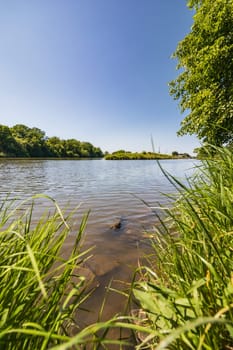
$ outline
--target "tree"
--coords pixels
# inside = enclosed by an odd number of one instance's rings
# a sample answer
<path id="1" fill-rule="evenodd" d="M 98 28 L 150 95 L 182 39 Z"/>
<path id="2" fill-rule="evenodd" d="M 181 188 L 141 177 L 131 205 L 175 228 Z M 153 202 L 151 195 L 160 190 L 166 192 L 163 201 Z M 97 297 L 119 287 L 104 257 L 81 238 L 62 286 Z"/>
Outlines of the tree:
<path id="1" fill-rule="evenodd" d="M 178 133 L 179 135 L 188 134 L 196 134 L 201 141 L 218 145 L 222 145 L 231 143 L 233 139 L 233 0 L 189 0 L 188 5 L 191 9 L 195 9 L 194 22 L 190 33 L 179 43 L 174 55 L 178 62 L 178 67 L 181 71 L 178 77 L 170 83 L 170 92 L 173 97 L 179 101 L 182 112 L 187 112 L 186 116 L 181 123 L 181 127 Z"/>
<path id="2" fill-rule="evenodd" d="M 68 139 L 64 141 L 65 156 L 68 157 L 80 157 L 81 151 L 81 145 L 80 141 L 79 141 L 75 139 Z"/>
<path id="3" fill-rule="evenodd" d="M 90 142 L 84 142 L 74 139 L 63 140 L 55 136 L 50 138 L 46 136 L 45 132 L 36 127 L 29 128 L 28 126 L 22 124 L 18 124 L 10 128 L 0 124 L 0 157 L 4 156 L 5 157 L 9 156 L 16 157 L 53 157 L 86 158 L 90 157 L 95 158 L 99 158 L 103 157 L 103 151 L 98 147 L 94 147 Z"/>
<path id="4" fill-rule="evenodd" d="M 26 154 L 31 157 L 43 157 L 45 152 L 45 132 L 36 127 L 30 128 L 29 127 L 22 124 L 18 124 L 14 126 L 11 129 L 12 134 L 18 143 L 20 143 Z"/>
<path id="5" fill-rule="evenodd" d="M 89 142 L 82 142 L 81 145 L 81 156 L 84 157 L 88 157 L 92 158 L 97 157 L 103 157 L 103 153 L 99 147 L 95 147 Z"/>
<path id="6" fill-rule="evenodd" d="M 45 132 L 39 129 L 39 128 L 34 127 L 30 129 L 28 135 L 28 146 L 27 146 L 31 157 L 43 157 L 45 154 Z"/>
<path id="7" fill-rule="evenodd" d="M 64 142 L 59 138 L 55 136 L 53 137 L 47 138 L 45 142 L 48 152 L 48 156 L 55 157 L 60 157 L 64 156 Z"/>
<path id="8" fill-rule="evenodd" d="M 174 157 L 179 156 L 179 153 L 177 151 L 173 151 L 172 153 L 172 157 L 173 155 Z"/>
<path id="9" fill-rule="evenodd" d="M 23 150 L 22 150 L 21 146 L 14 138 L 9 127 L 4 125 L 0 125 L 0 155 L 3 156 L 23 156 L 24 154 Z"/>

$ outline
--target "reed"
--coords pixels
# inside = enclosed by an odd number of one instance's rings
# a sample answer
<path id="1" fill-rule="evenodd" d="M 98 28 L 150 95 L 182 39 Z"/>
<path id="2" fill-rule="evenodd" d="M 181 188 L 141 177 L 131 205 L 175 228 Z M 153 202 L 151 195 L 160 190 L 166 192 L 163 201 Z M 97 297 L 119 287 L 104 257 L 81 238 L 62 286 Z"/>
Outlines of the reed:
<path id="1" fill-rule="evenodd" d="M 203 162 L 198 168 L 195 175 L 184 184 L 162 170 L 164 174 L 174 186 L 177 192 L 176 201 L 172 209 L 167 210 L 167 219 L 160 220 L 160 227 L 155 229 L 151 242 L 153 253 L 147 265 L 140 267 L 137 271 L 139 278 L 133 283 L 132 290 L 138 304 L 138 310 L 132 322 L 144 327 L 144 330 L 134 330 L 139 342 L 137 349 L 193 349 L 203 349 L 207 350 L 220 349 L 233 349 L 233 155 L 230 150 L 215 148 L 216 157 Z"/>
<path id="2" fill-rule="evenodd" d="M 71 232 L 70 223 L 73 213 L 65 215 L 54 200 L 47 198 L 54 209 L 51 215 L 45 214 L 35 223 L 33 219 L 34 203 L 40 195 L 34 197 L 30 205 L 28 201 L 16 205 L 5 200 L 1 205 L 0 212 L 0 349 L 40 349 L 67 348 L 72 334 L 80 333 L 79 339 L 75 343 L 85 344 L 88 334 L 93 337 L 88 331 L 81 333 L 75 321 L 75 315 L 91 292 L 88 288 L 88 282 L 80 269 L 82 262 L 88 258 L 89 251 L 81 251 L 81 241 L 88 214 L 84 216 L 74 239 L 74 245 L 67 260 L 62 257 L 61 250 L 67 237 Z"/>

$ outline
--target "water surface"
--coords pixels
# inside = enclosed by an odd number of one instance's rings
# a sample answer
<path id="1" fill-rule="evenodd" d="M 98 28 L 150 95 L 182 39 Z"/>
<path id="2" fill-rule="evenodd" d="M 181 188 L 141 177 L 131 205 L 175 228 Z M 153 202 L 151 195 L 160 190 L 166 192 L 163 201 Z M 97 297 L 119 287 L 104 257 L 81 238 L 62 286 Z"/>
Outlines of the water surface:
<path id="1" fill-rule="evenodd" d="M 97 236 L 110 226 L 117 218 L 121 218 L 128 228 L 140 229 L 153 223 L 152 211 L 149 207 L 157 207 L 159 203 L 164 203 L 167 199 L 161 194 L 175 191 L 174 189 L 162 173 L 156 161 L 146 160 L 119 161 L 93 160 L 26 160 L 0 160 L 0 199 L 4 198 L 8 194 L 12 197 L 23 199 L 39 193 L 49 195 L 58 201 L 59 205 L 63 207 L 69 203 L 71 208 L 81 204 L 80 212 L 91 210 L 88 225 L 87 233 Z M 165 160 L 160 162 L 167 171 L 178 178 L 183 178 L 191 173 L 195 160 Z M 45 200 L 42 206 L 50 205 Z"/>
<path id="2" fill-rule="evenodd" d="M 167 205 L 167 199 L 162 193 L 172 193 L 176 191 L 162 173 L 156 161 L 148 160 L 124 160 L 120 161 L 92 160 L 0 160 L 0 199 L 4 199 L 8 193 L 11 198 L 17 198 L 21 200 L 30 197 L 35 194 L 42 193 L 48 195 L 57 200 L 58 204 L 63 208 L 68 207 L 73 208 L 81 204 L 80 208 L 74 216 L 73 223 L 73 230 L 78 229 L 82 215 L 86 211 L 91 210 L 85 234 L 86 245 L 95 247 L 93 252 L 94 256 L 86 265 L 95 277 L 95 282 L 98 287 L 92 299 L 87 302 L 87 307 L 96 312 L 81 317 L 84 325 L 94 321 L 98 312 L 105 288 L 110 279 L 130 281 L 132 269 L 136 266 L 138 261 L 146 250 L 145 231 L 152 229 L 157 222 L 154 211 L 159 211 L 158 204 Z M 163 168 L 174 176 L 181 179 L 192 174 L 193 168 L 197 161 L 193 160 L 165 160 L 160 162 Z M 105 308 L 103 317 L 107 318 L 122 309 L 122 299 L 119 295 L 111 296 L 111 301 Z M 45 209 L 53 211 L 53 207 L 51 202 L 45 199 L 40 199 L 39 204 L 35 209 L 38 217 Z M 122 226 L 117 231 L 110 227 L 119 220 Z M 67 245 L 64 249 L 64 255 L 73 243 L 72 235 Z"/>

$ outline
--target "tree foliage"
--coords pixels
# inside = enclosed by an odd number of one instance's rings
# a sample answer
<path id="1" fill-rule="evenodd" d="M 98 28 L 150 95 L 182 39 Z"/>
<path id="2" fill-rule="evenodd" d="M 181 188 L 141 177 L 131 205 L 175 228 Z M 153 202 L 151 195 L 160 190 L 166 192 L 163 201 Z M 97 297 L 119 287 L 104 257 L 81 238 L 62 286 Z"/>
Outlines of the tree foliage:
<path id="1" fill-rule="evenodd" d="M 24 155 L 26 156 L 37 157 L 43 157 L 46 152 L 45 147 L 45 132 L 36 127 L 30 128 L 22 124 L 18 124 L 14 126 L 11 129 L 12 134 L 16 140 L 22 147 L 24 151 Z"/>
<path id="2" fill-rule="evenodd" d="M 9 155 L 10 156 L 21 156 L 25 153 L 24 152 L 20 144 L 18 144 L 18 143 L 13 136 L 11 130 L 8 126 L 2 125 L 0 125 L 0 155 L 3 156 Z"/>
<path id="3" fill-rule="evenodd" d="M 191 0 L 187 2 L 190 8 L 195 10 L 194 21 L 191 31 L 179 44 L 173 56 L 178 60 L 178 69 L 181 69 L 179 76 L 170 83 L 170 92 L 175 99 L 179 100 L 181 111 L 187 113 L 181 124 L 178 135 L 189 134 L 196 134 L 200 140 L 217 145 L 227 144 L 233 142 L 233 0 Z"/>
<path id="4" fill-rule="evenodd" d="M 33 157 L 78 158 L 90 158 L 103 157 L 103 154 L 100 148 L 94 147 L 90 142 L 83 142 L 73 139 L 63 140 L 55 136 L 50 138 L 46 137 L 45 132 L 36 127 L 30 128 L 22 124 L 18 124 L 10 128 L 4 125 L 0 125 L 0 156 L 23 157 Z"/>

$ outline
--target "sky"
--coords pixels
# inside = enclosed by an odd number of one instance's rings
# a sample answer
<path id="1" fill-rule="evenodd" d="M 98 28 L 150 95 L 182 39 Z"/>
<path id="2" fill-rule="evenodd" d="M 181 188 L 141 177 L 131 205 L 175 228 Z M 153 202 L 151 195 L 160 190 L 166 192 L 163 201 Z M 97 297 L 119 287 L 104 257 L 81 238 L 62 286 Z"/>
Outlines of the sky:
<path id="1" fill-rule="evenodd" d="M 57 136 L 63 139 L 73 138 L 89 142 L 105 151 L 112 152 L 121 149 L 132 151 L 152 151 L 151 136 L 156 150 L 166 154 L 174 151 L 191 153 L 200 144 L 194 136 L 176 137 L 181 120 L 185 117 L 180 112 L 178 104 L 169 94 L 168 83 L 178 75 L 176 68 L 177 63 L 171 56 L 180 40 L 189 32 L 192 24 L 192 13 L 186 6 L 186 0 L 36 0 L 0 0 L 0 124 L 11 126 L 18 124 L 24 124 L 30 127 L 37 127 L 44 131 L 48 137 Z"/>

